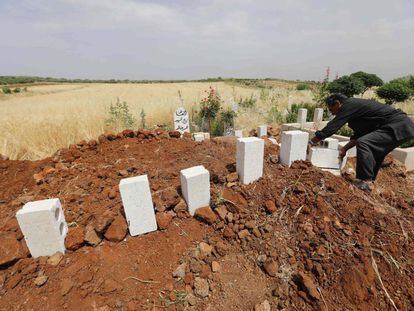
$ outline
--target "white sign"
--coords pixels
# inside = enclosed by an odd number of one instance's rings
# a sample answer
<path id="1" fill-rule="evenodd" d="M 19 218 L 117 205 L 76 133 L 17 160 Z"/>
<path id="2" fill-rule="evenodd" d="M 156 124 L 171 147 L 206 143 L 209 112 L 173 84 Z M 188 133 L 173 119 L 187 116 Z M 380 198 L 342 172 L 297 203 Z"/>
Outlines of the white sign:
<path id="1" fill-rule="evenodd" d="M 174 117 L 174 126 L 175 130 L 180 132 L 182 134 L 185 132 L 190 132 L 189 121 L 189 115 L 187 111 L 183 107 L 179 107 L 175 112 Z"/>

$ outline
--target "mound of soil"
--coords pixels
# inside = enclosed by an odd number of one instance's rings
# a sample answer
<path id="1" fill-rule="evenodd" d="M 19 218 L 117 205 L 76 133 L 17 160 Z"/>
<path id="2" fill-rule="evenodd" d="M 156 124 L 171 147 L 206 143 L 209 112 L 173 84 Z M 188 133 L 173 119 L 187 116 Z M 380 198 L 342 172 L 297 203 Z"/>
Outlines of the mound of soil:
<path id="1" fill-rule="evenodd" d="M 101 136 L 98 141 L 83 142 L 58 151 L 53 157 L 34 162 L 0 160 L 0 309 L 164 310 L 409 310 L 414 308 L 413 176 L 390 157 L 385 162 L 373 193 L 367 194 L 355 188 L 347 180 L 319 170 L 307 162 L 295 162 L 290 169 L 278 163 L 279 148 L 266 140 L 263 178 L 250 185 L 240 185 L 235 168 L 235 138 L 220 138 L 198 143 L 186 136 L 181 140 L 175 132 L 154 131 L 125 131 L 117 135 Z M 31 258 L 14 215 L 27 201 L 58 197 L 63 206 L 69 229 L 66 245 L 68 250 L 64 256 L 57 254 L 50 257 Z M 120 179 L 142 174 L 149 176 L 159 231 L 132 238 L 128 233 L 118 187 Z M 179 175 L 180 169 L 202 164 L 210 171 L 212 200 L 210 207 L 199 211 L 195 218 L 189 215 L 181 194 Z M 347 171 L 352 175 L 352 161 Z"/>

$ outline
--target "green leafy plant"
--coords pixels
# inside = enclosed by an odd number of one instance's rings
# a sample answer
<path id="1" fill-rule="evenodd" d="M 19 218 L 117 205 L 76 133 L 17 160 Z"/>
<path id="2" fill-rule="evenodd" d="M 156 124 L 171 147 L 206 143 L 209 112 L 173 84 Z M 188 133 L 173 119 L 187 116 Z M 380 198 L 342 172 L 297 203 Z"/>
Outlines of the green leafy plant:
<path id="1" fill-rule="evenodd" d="M 16 93 L 20 93 L 21 91 L 22 90 L 18 87 L 14 89 L 13 92 Z"/>
<path id="2" fill-rule="evenodd" d="M 349 97 L 352 97 L 357 94 L 361 94 L 365 89 L 365 85 L 364 85 L 363 81 L 358 78 L 349 76 L 343 76 L 337 79 L 328 84 L 328 90 L 331 94 L 334 93 L 341 93 Z"/>
<path id="3" fill-rule="evenodd" d="M 379 88 L 378 88 L 376 92 L 379 97 L 385 100 L 386 104 L 390 105 L 397 102 L 402 102 L 410 98 L 412 91 L 409 86 L 407 82 L 395 80 L 385 84 Z"/>
<path id="4" fill-rule="evenodd" d="M 310 86 L 308 84 L 304 83 L 300 83 L 296 86 L 296 90 L 300 91 L 303 90 L 309 90 L 310 88 Z"/>
<path id="5" fill-rule="evenodd" d="M 118 128 L 133 128 L 134 124 L 136 123 L 135 119 L 129 109 L 127 102 L 120 102 L 119 98 L 118 98 L 116 103 L 114 104 L 111 103 L 109 110 L 109 117 L 106 121 L 106 124 L 115 126 Z"/>
<path id="6" fill-rule="evenodd" d="M 251 109 L 255 107 L 256 105 L 257 99 L 253 97 L 253 93 L 250 97 L 246 98 L 240 98 L 239 103 L 238 101 L 238 106 L 247 109 Z"/>
<path id="7" fill-rule="evenodd" d="M 381 86 L 384 84 L 383 80 L 376 75 L 374 74 L 367 73 L 362 71 L 358 71 L 358 72 L 353 73 L 349 76 L 352 78 L 356 78 L 362 81 L 364 85 L 364 89 L 361 94 L 363 94 L 370 88 L 376 86 Z"/>
<path id="8" fill-rule="evenodd" d="M 274 124 L 279 124 L 283 123 L 283 118 L 282 113 L 278 110 L 277 106 L 272 106 L 268 113 L 267 118 L 267 123 Z"/>
<path id="9" fill-rule="evenodd" d="M 408 141 L 404 143 L 399 146 L 401 148 L 407 148 L 414 147 L 414 138 L 412 139 L 411 139 Z"/>
<path id="10" fill-rule="evenodd" d="M 236 116 L 236 112 L 235 112 L 229 108 L 226 109 L 220 112 L 220 118 L 221 122 L 223 122 L 224 127 L 229 126 L 234 126 L 234 120 Z"/>
<path id="11" fill-rule="evenodd" d="M 208 123 L 209 129 L 211 132 L 212 124 L 213 120 L 215 119 L 221 107 L 221 99 L 217 91 L 211 87 L 210 87 L 208 91 L 206 91 L 207 93 L 207 97 L 203 98 L 200 105 L 200 115 L 202 119 L 206 119 Z"/>
<path id="12" fill-rule="evenodd" d="M 9 87 L 5 86 L 3 87 L 2 88 L 2 92 L 5 94 L 11 94 L 12 92 L 12 91 Z"/>
<path id="13" fill-rule="evenodd" d="M 347 125 L 345 125 L 339 129 L 336 134 L 339 135 L 343 136 L 350 137 L 353 135 L 353 130 Z"/>

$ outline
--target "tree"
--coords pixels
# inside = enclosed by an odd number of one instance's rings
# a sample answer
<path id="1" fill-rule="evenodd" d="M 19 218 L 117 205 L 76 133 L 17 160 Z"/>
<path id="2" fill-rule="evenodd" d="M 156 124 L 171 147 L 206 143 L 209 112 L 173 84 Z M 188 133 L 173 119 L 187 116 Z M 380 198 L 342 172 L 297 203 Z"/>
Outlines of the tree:
<path id="1" fill-rule="evenodd" d="M 208 96 L 203 99 L 202 100 L 200 106 L 200 114 L 203 119 L 207 119 L 209 126 L 209 131 L 211 131 L 212 126 L 212 122 L 215 118 L 221 107 L 221 99 L 217 91 L 210 87 L 208 92 L 207 90 Z"/>
<path id="2" fill-rule="evenodd" d="M 407 82 L 404 82 L 400 80 L 394 80 L 387 83 L 385 84 L 379 88 L 378 88 L 376 92 L 379 97 L 385 99 L 386 104 L 390 105 L 397 102 L 402 102 L 408 99 L 411 95 L 412 90 L 409 87 Z"/>
<path id="3" fill-rule="evenodd" d="M 349 97 L 352 97 L 357 94 L 361 94 L 364 91 L 365 87 L 363 81 L 357 78 L 348 76 L 343 76 L 331 82 L 328 86 L 328 90 L 331 94 L 334 93 L 341 93 Z"/>
<path id="4" fill-rule="evenodd" d="M 367 73 L 362 71 L 358 71 L 358 72 L 353 73 L 349 76 L 351 77 L 360 79 L 363 83 L 365 87 L 364 92 L 363 90 L 362 94 L 366 92 L 369 88 L 376 86 L 381 86 L 384 84 L 382 79 L 377 76 L 378 75 Z"/>

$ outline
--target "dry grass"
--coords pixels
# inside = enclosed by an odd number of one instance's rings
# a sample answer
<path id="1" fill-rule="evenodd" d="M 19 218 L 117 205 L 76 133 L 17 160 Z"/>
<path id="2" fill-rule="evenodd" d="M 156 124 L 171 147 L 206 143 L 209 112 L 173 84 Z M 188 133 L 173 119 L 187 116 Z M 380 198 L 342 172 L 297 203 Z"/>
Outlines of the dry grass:
<path id="1" fill-rule="evenodd" d="M 108 128 L 104 122 L 108 117 L 109 104 L 116 102 L 117 98 L 127 102 L 134 117 L 138 120 L 142 108 L 146 112 L 146 125 L 166 124 L 172 127 L 172 116 L 175 109 L 180 106 L 178 91 L 180 90 L 187 110 L 196 109 L 206 90 L 211 86 L 217 89 L 226 105 L 230 105 L 230 98 L 238 99 L 253 96 L 259 99 L 257 103 L 257 111 L 238 117 L 236 122 L 238 127 L 253 128 L 258 125 L 266 122 L 266 110 L 270 104 L 285 106 L 295 97 L 298 101 L 311 101 L 311 96 L 307 93 L 292 91 L 297 94 L 292 97 L 292 92 L 282 88 L 277 88 L 271 91 L 269 96 L 277 96 L 277 103 L 272 103 L 268 100 L 260 100 L 261 90 L 257 89 L 230 85 L 223 82 L 217 83 L 189 83 L 143 84 L 69 84 L 30 86 L 28 92 L 6 96 L 0 94 L 0 104 L 1 110 L 0 121 L 2 125 L 2 130 L 0 134 L 0 153 L 8 156 L 12 159 L 27 159 L 31 160 L 40 159 L 52 154 L 57 150 L 84 139 L 88 140 L 94 138 L 104 132 L 120 130 L 116 128 Z"/>
<path id="2" fill-rule="evenodd" d="M 311 103 L 314 97 L 310 91 L 296 91 L 293 83 L 275 82 L 272 89 L 261 89 L 228 84 L 224 82 L 212 83 L 190 83 L 140 84 L 63 84 L 28 86 L 28 92 L 18 94 L 6 95 L 0 94 L 0 123 L 2 127 L 0 134 L 0 153 L 8 156 L 12 159 L 25 159 L 34 160 L 43 158 L 52 154 L 58 149 L 80 141 L 96 138 L 104 132 L 114 132 L 121 129 L 106 126 L 105 121 L 108 117 L 109 105 L 116 102 L 117 98 L 128 103 L 131 112 L 138 122 L 136 128 L 140 127 L 139 116 L 142 108 L 146 114 L 146 122 L 148 126 L 163 124 L 172 127 L 173 111 L 180 106 L 179 89 L 183 98 L 185 108 L 189 111 L 198 109 L 198 104 L 205 95 L 205 91 L 211 86 L 217 89 L 223 100 L 225 106 L 229 106 L 233 97 L 237 101 L 252 96 L 257 99 L 256 108 L 252 110 L 240 110 L 235 122 L 236 128 L 249 130 L 261 124 L 269 123 L 268 112 L 274 105 L 281 111 L 293 103 Z M 412 101 L 401 105 L 403 109 L 410 113 L 414 112 L 414 106 Z M 364 97 L 370 98 L 374 96 L 372 92 L 367 92 Z"/>

